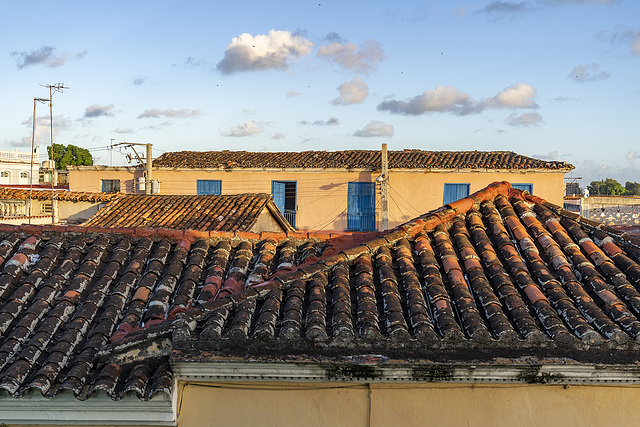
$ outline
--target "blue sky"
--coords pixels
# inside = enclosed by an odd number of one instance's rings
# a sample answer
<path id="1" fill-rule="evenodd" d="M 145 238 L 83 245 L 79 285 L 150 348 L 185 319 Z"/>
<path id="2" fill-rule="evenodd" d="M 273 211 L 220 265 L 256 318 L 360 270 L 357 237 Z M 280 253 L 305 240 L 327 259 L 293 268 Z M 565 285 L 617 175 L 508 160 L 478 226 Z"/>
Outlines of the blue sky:
<path id="1" fill-rule="evenodd" d="M 109 164 L 109 142 L 152 142 L 155 156 L 177 150 L 224 150 L 277 151 L 377 149 L 386 141 L 390 149 L 459 150 L 509 150 L 533 157 L 571 162 L 582 185 L 607 177 L 640 183 L 640 2 L 628 0 L 437 1 L 324 0 L 308 1 L 165 1 L 57 2 L 4 0 L 3 8 L 5 19 L 0 29 L 2 93 L 0 149 L 29 151 L 34 97 L 49 97 L 42 84 L 62 83 L 70 88 L 54 95 L 54 142 L 89 148 L 98 164 Z M 36 142 L 49 145 L 47 105 L 38 104 Z M 126 164 L 124 152 L 114 151 L 112 164 Z"/>

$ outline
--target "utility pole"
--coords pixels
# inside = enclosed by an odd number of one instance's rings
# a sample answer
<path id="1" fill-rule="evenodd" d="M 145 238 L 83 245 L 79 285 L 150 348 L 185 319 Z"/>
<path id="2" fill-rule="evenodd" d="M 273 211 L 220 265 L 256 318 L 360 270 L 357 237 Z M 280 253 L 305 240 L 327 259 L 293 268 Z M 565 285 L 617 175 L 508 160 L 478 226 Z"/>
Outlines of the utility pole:
<path id="1" fill-rule="evenodd" d="M 54 150 L 53 127 L 53 117 L 52 108 L 53 104 L 52 97 L 53 93 L 59 92 L 62 93 L 64 89 L 69 89 L 69 87 L 65 87 L 63 83 L 58 83 L 54 84 L 40 85 L 49 88 L 50 98 L 49 96 L 50 118 L 50 140 L 51 144 L 50 155 L 50 165 L 52 169 L 51 184 L 51 204 L 52 224 L 55 224 L 54 190 L 55 185 L 57 182 L 57 171 L 54 159 Z"/>
<path id="2" fill-rule="evenodd" d="M 382 231 L 388 230 L 389 226 L 388 187 L 389 180 L 388 173 L 388 159 L 387 144 L 383 142 L 382 147 L 382 171 L 381 194 L 381 207 L 382 227 Z"/>
<path id="3" fill-rule="evenodd" d="M 32 211 L 31 212 L 32 204 L 32 198 L 33 176 L 33 169 L 35 146 L 35 141 L 36 119 L 36 108 L 37 102 L 45 103 L 48 102 L 50 103 L 50 99 L 40 98 L 34 97 L 34 104 L 32 120 L 32 133 L 31 156 L 30 171 L 29 180 L 30 184 L 29 197 L 28 213 L 29 219 L 29 224 L 31 223 L 31 219 Z"/>
<path id="4" fill-rule="evenodd" d="M 152 144 L 147 142 L 146 147 L 146 167 L 145 190 L 145 194 L 149 195 L 152 194 Z"/>
<path id="5" fill-rule="evenodd" d="M 132 149 L 136 158 L 140 163 L 145 165 L 145 194 L 149 195 L 152 194 L 152 143 L 137 143 L 122 142 L 110 145 L 112 148 L 118 146 L 124 146 Z M 135 149 L 135 146 L 146 146 L 146 157 L 144 162 Z M 134 193 L 135 191 L 135 183 L 134 185 Z M 129 155 L 126 156 L 130 159 Z"/>

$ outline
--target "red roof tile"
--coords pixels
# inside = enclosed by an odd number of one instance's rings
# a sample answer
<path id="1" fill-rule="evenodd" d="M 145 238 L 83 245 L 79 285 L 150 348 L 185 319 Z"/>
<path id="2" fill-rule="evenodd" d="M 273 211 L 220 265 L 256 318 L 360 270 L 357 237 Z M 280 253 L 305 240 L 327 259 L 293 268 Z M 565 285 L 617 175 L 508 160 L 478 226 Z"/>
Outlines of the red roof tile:
<path id="1" fill-rule="evenodd" d="M 115 199 L 82 225 L 84 226 L 113 227 L 136 227 L 167 228 L 179 230 L 220 231 L 250 230 L 265 209 L 269 211 L 285 232 L 294 230 L 279 211 L 268 194 L 240 194 L 238 195 L 123 195 Z"/>
<path id="2" fill-rule="evenodd" d="M 396 361 L 441 361 L 449 364 L 508 363 L 510 367 L 520 358 L 552 358 L 574 364 L 636 363 L 640 343 L 640 240 L 562 209 L 501 182 L 472 195 L 466 201 L 442 207 L 396 229 L 349 247 L 344 236 L 335 241 L 262 239 L 168 237 L 157 229 L 152 237 L 94 232 L 75 233 L 46 226 L 36 236 L 17 226 L 0 229 L 0 388 L 19 398 L 35 388 L 48 397 L 69 389 L 82 400 L 101 390 L 116 400 L 129 390 L 146 399 L 157 393 L 173 394 L 171 363 L 183 361 L 210 361 L 219 355 L 302 364 L 311 358 L 333 365 L 346 358 L 370 364 L 392 359 Z M 413 377 L 410 381 L 434 381 L 434 377 Z"/>
<path id="3" fill-rule="evenodd" d="M 381 165 L 381 151 L 355 150 L 348 150 L 331 152 L 325 151 L 283 152 L 263 152 L 225 151 L 203 152 L 185 151 L 164 153 L 153 163 L 155 167 L 184 168 L 220 168 L 224 169 L 243 168 L 330 168 L 379 169 Z M 565 162 L 540 160 L 505 151 L 438 151 L 404 150 L 402 151 L 389 151 L 389 168 L 396 169 L 534 169 L 571 170 L 573 166 Z"/>
<path id="4" fill-rule="evenodd" d="M 118 193 L 101 193 L 79 192 L 58 189 L 53 191 L 53 198 L 57 200 L 77 202 L 90 202 L 94 203 L 103 202 L 108 202 L 121 195 Z M 52 197 L 52 189 L 35 188 L 31 190 L 27 188 L 18 189 L 14 188 L 0 187 L 0 199 L 9 200 L 24 200 L 28 199 L 39 200 L 50 200 Z"/>

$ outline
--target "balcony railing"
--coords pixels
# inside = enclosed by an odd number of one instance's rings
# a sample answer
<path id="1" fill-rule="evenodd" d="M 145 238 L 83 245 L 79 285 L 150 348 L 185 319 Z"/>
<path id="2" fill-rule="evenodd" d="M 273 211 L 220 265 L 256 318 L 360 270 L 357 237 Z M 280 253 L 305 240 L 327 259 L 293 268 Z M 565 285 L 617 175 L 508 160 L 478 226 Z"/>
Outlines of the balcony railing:
<path id="1" fill-rule="evenodd" d="M 285 209 L 283 213 L 283 214 L 285 218 L 293 228 L 297 228 L 296 225 L 296 210 L 293 210 Z"/>
<path id="2" fill-rule="evenodd" d="M 26 216 L 26 206 L 24 201 L 0 201 L 0 217 L 17 217 Z"/>

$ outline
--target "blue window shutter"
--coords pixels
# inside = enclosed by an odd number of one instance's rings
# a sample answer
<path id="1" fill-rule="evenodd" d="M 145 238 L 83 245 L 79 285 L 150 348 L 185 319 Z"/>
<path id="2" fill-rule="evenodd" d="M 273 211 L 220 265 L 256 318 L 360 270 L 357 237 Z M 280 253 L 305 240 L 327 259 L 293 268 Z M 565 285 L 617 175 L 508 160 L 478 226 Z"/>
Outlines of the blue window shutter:
<path id="1" fill-rule="evenodd" d="M 197 195 L 221 195 L 221 180 L 197 180 Z"/>
<path id="2" fill-rule="evenodd" d="M 375 230 L 375 183 L 369 182 L 348 182 L 348 191 L 347 230 L 358 231 L 364 231 Z"/>
<path id="3" fill-rule="evenodd" d="M 512 183 L 512 188 L 519 189 L 519 190 L 528 191 L 531 195 L 533 190 L 532 189 L 533 185 L 530 183 Z"/>
<path id="4" fill-rule="evenodd" d="M 296 228 L 297 200 L 297 181 L 272 181 L 272 194 L 274 202 L 278 208 L 292 227 Z"/>
<path id="5" fill-rule="evenodd" d="M 466 197 L 469 196 L 470 190 L 470 184 L 466 183 L 462 183 L 456 184 L 445 183 L 444 190 L 443 205 L 445 205 Z"/>
<path id="6" fill-rule="evenodd" d="M 272 190 L 271 190 L 273 197 L 274 202 L 280 211 L 284 213 L 285 197 L 285 183 L 278 181 L 272 181 Z"/>

